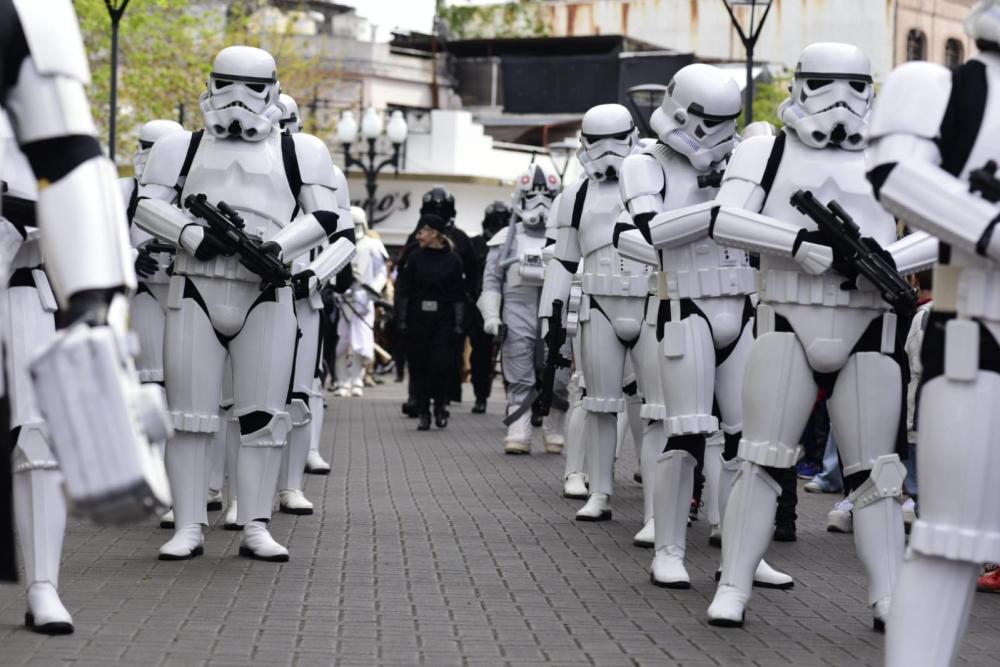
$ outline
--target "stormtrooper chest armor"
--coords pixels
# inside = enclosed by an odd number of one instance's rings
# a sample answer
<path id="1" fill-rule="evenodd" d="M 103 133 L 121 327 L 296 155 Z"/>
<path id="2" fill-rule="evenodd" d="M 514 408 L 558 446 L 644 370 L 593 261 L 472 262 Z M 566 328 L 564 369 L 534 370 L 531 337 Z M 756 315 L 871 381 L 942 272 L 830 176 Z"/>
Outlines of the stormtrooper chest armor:
<path id="1" fill-rule="evenodd" d="M 583 271 L 581 275 L 581 286 L 584 293 L 599 296 L 645 297 L 649 291 L 651 268 L 644 264 L 621 257 L 613 245 L 613 234 L 616 223 L 623 209 L 618 181 L 593 181 L 589 182 L 578 231 L 580 249 L 583 260 Z"/>
<path id="2" fill-rule="evenodd" d="M 660 294 L 671 299 L 731 296 L 753 293 L 755 289 L 755 274 L 749 263 L 748 254 L 743 250 L 722 246 L 707 237 L 679 247 L 660 249 L 662 271 L 660 277 Z M 701 172 L 695 170 L 688 160 L 662 144 L 658 144 L 650 151 L 663 171 L 666 185 L 663 210 L 670 211 L 713 200 L 718 188 L 701 188 L 696 181 Z"/>
<path id="3" fill-rule="evenodd" d="M 257 142 L 215 138 L 205 133 L 184 184 L 181 200 L 192 194 L 205 194 L 209 202 L 217 205 L 219 201 L 224 201 L 238 211 L 245 221 L 245 231 L 249 235 L 265 242 L 290 221 L 295 210 L 296 202 L 288 183 L 282 156 L 280 133 L 273 131 L 265 140 Z"/>
<path id="4" fill-rule="evenodd" d="M 540 287 L 544 281 L 545 263 L 543 257 L 543 247 L 546 240 L 542 229 L 537 235 L 525 231 L 521 223 L 517 223 L 512 230 L 516 234 L 511 249 L 511 255 L 506 259 L 513 262 L 507 269 L 506 284 L 510 287 Z"/>
<path id="5" fill-rule="evenodd" d="M 808 230 L 816 230 L 815 223 L 792 207 L 789 199 L 799 189 L 810 190 L 823 205 L 835 199 L 858 224 L 862 236 L 871 237 L 884 248 L 896 240 L 895 221 L 878 203 L 866 178 L 865 156 L 863 151 L 849 151 L 831 148 L 813 149 L 805 146 L 793 137 L 789 136 L 770 192 L 761 213 L 765 215 L 799 225 Z M 801 267 L 791 258 L 764 253 L 761 257 L 761 297 L 769 301 L 836 306 L 886 308 L 874 287 L 861 280 L 857 290 L 842 290 L 843 277 L 831 271 L 817 276 L 810 276 L 802 272 Z"/>

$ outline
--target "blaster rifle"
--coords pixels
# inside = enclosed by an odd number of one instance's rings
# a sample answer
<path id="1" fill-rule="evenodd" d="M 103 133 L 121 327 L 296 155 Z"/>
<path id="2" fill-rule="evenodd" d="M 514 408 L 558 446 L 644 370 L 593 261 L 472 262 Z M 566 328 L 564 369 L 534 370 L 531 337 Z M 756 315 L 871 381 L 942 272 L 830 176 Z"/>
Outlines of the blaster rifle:
<path id="1" fill-rule="evenodd" d="M 538 411 L 542 416 L 548 416 L 554 401 L 554 388 L 555 376 L 558 369 L 570 367 L 571 361 L 562 356 L 561 349 L 566 342 L 567 334 L 562 321 L 563 300 L 557 299 L 552 302 L 552 314 L 549 320 L 549 329 L 545 339 L 546 347 L 546 356 L 541 378 L 541 385 L 537 401 Z"/>
<path id="2" fill-rule="evenodd" d="M 495 378 L 497 374 L 497 367 L 501 360 L 501 354 L 503 345 L 507 335 L 507 324 L 500 323 L 497 334 L 492 339 L 490 374 L 491 379 Z"/>
<path id="3" fill-rule="evenodd" d="M 238 255 L 240 263 L 254 273 L 261 277 L 261 290 L 271 286 L 278 287 L 286 285 L 291 277 L 291 272 L 277 256 L 262 249 L 260 241 L 247 235 L 244 229 L 245 224 L 241 216 L 225 202 L 220 201 L 217 207 L 208 202 L 205 194 L 188 195 L 184 202 L 185 207 L 196 217 L 204 220 L 209 228 L 219 236 L 225 238 L 230 245 L 233 254 Z"/>
<path id="4" fill-rule="evenodd" d="M 797 190 L 789 201 L 796 209 L 814 221 L 825 242 L 832 247 L 835 257 L 849 265 L 879 290 L 882 298 L 902 318 L 912 315 L 917 305 L 917 292 L 898 272 L 886 256 L 886 251 L 873 239 L 861 236 L 860 229 L 847 212 L 833 199 L 825 207 L 808 190 Z M 849 290 L 856 285 L 848 285 Z"/>
<path id="5" fill-rule="evenodd" d="M 704 174 L 697 176 L 697 185 L 699 189 L 714 188 L 720 188 L 724 174 L 724 170 L 714 170 Z"/>
<path id="6" fill-rule="evenodd" d="M 37 227 L 36 202 L 8 193 L 8 186 L 6 182 L 2 182 L 2 201 L 0 207 L 3 217 L 15 225 L 19 232 L 24 236 L 26 227 Z"/>
<path id="7" fill-rule="evenodd" d="M 989 160 L 984 166 L 971 171 L 969 175 L 969 186 L 970 192 L 980 194 L 981 197 L 992 203 L 1000 202 L 1000 179 L 995 178 L 998 168 L 997 162 Z"/>

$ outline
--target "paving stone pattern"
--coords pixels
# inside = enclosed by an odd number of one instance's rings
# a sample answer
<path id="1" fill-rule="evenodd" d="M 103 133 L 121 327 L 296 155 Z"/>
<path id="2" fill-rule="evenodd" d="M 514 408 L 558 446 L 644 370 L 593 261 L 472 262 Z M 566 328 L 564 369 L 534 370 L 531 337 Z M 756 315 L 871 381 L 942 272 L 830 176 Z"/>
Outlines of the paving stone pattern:
<path id="1" fill-rule="evenodd" d="M 636 458 L 629 439 L 618 462 L 613 521 L 598 524 L 576 523 L 572 516 L 581 503 L 560 497 L 563 458 L 542 453 L 514 458 L 501 454 L 500 402 L 493 400 L 487 416 L 469 415 L 469 403 L 454 406 L 450 428 L 423 433 L 400 414 L 401 385 L 391 384 L 369 390 L 365 399 L 330 399 L 324 454 L 333 461 L 329 477 L 307 476 L 306 493 L 320 511 L 312 517 L 275 516 L 274 535 L 289 546 L 292 561 L 282 566 L 239 559 L 237 534 L 221 530 L 220 513 L 213 513 L 204 556 L 185 563 L 157 562 L 156 549 L 170 535 L 153 524 L 121 529 L 98 529 L 71 521 L 65 545 L 61 590 L 78 628 L 73 636 L 47 638 L 22 629 L 23 594 L 19 586 L 0 586 L 0 665 L 204 665 L 515 665 L 541 663 L 568 665 L 878 665 L 883 640 L 870 630 L 871 617 L 864 604 L 864 582 L 851 537 L 824 532 L 824 515 L 836 497 L 800 493 L 799 542 L 771 546 L 768 561 L 796 577 L 795 590 L 755 592 L 744 630 L 708 627 L 704 613 L 714 591 L 713 573 L 720 551 L 707 546 L 708 528 L 703 518 L 689 530 L 690 591 L 670 591 L 652 586 L 647 578 L 651 552 L 630 545 L 641 519 L 641 488 L 631 480 Z M 1000 652 L 1000 596 L 977 595 L 961 664 L 994 665 Z"/>

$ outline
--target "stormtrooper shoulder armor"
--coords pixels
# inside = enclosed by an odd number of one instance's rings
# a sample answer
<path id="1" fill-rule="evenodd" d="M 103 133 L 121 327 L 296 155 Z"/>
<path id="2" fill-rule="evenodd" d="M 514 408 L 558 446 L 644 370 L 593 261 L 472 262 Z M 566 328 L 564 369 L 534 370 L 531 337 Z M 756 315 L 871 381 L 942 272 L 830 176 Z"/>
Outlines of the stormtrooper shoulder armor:
<path id="1" fill-rule="evenodd" d="M 498 247 L 503 245 L 506 241 L 510 228 L 509 226 L 503 228 L 491 237 L 487 244 L 488 247 Z"/>
<path id="2" fill-rule="evenodd" d="M 620 182 L 623 201 L 628 202 L 639 197 L 651 195 L 659 196 L 663 192 L 665 185 L 665 180 L 663 172 L 658 162 L 653 156 L 646 154 L 638 154 L 627 157 L 623 162 Z"/>
<path id="3" fill-rule="evenodd" d="M 759 186 L 763 183 L 767 163 L 771 155 L 776 138 L 772 136 L 755 136 L 739 143 L 726 168 L 723 182 L 735 179 L 744 180 Z"/>
<path id="4" fill-rule="evenodd" d="M 50 3 L 33 0 L 12 0 L 14 5 L 37 72 L 44 76 L 63 76 L 80 82 L 86 85 L 90 83 L 90 74 L 78 23 L 74 12 L 67 8 L 54 11 Z"/>
<path id="5" fill-rule="evenodd" d="M 942 66 L 926 62 L 907 62 L 891 72 L 880 92 L 870 131 L 871 140 L 895 134 L 903 134 L 931 140 L 938 136 L 951 92 L 952 73 Z M 886 111 L 879 114 L 879 109 Z"/>
<path id="6" fill-rule="evenodd" d="M 192 133 L 188 131 L 180 131 L 163 137 L 154 144 L 142 176 L 141 186 L 151 184 L 172 188 L 177 185 L 191 141 Z"/>
<path id="7" fill-rule="evenodd" d="M 301 133 L 292 134 L 294 142 L 297 162 L 303 185 L 321 185 L 337 190 L 338 185 L 334 166 L 326 145 L 318 138 L 312 135 Z"/>
<path id="8" fill-rule="evenodd" d="M 554 239 L 556 234 L 555 230 L 560 228 L 572 226 L 573 220 L 573 214 L 578 194 L 580 189 L 587 180 L 579 180 L 566 186 L 564 190 L 555 199 L 551 208 L 547 226 L 551 230 L 551 234 Z"/>

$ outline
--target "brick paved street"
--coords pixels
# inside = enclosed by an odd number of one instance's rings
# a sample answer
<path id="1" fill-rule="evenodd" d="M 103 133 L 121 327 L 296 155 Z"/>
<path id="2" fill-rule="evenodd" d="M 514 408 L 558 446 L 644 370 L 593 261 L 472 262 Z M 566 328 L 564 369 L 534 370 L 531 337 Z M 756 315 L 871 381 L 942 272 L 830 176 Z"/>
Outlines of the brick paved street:
<path id="1" fill-rule="evenodd" d="M 157 562 L 156 549 L 169 535 L 153 526 L 99 530 L 71 522 L 66 542 L 61 590 L 78 628 L 72 637 L 45 638 L 22 629 L 23 597 L 20 587 L 0 587 L 0 665 L 32 664 L 241 665 L 407 664 L 482 665 L 549 662 L 570 665 L 878 665 L 883 637 L 872 633 L 852 537 L 824 532 L 823 518 L 834 497 L 800 494 L 799 542 L 772 545 L 768 559 L 797 578 L 793 592 L 756 592 L 743 630 L 712 629 L 705 620 L 718 550 L 708 547 L 706 522 L 698 521 L 690 531 L 689 557 L 693 588 L 685 592 L 655 588 L 648 582 L 649 551 L 630 546 L 641 519 L 641 489 L 631 478 L 636 460 L 629 440 L 619 462 L 613 522 L 586 525 L 571 520 L 580 502 L 564 500 L 559 493 L 563 458 L 539 454 L 505 459 L 499 445 L 503 433 L 496 400 L 485 417 L 468 414 L 469 403 L 455 407 L 448 430 L 421 433 L 399 413 L 400 384 L 369 390 L 366 399 L 331 399 L 327 417 L 334 472 L 328 477 L 307 476 L 306 493 L 321 511 L 313 517 L 276 516 L 273 533 L 291 548 L 292 561 L 281 566 L 237 558 L 237 534 L 214 527 L 208 531 L 205 556 L 186 563 Z M 1000 596 L 978 595 L 962 653 L 963 664 L 995 664 L 1000 653 Z"/>

